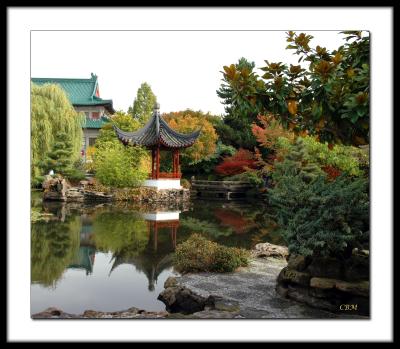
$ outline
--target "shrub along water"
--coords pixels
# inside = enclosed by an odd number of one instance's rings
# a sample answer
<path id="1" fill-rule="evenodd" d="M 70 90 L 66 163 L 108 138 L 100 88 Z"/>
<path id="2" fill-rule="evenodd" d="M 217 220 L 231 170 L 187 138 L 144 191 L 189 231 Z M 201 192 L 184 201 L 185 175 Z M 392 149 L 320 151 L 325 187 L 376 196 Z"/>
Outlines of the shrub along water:
<path id="1" fill-rule="evenodd" d="M 177 246 L 174 257 L 174 264 L 177 270 L 182 273 L 189 272 L 199 272 L 203 271 L 210 272 L 231 272 L 241 266 L 247 266 L 249 261 L 249 255 L 247 251 L 243 249 L 231 247 L 227 247 L 208 240 L 200 234 L 192 234 L 189 239 Z"/>

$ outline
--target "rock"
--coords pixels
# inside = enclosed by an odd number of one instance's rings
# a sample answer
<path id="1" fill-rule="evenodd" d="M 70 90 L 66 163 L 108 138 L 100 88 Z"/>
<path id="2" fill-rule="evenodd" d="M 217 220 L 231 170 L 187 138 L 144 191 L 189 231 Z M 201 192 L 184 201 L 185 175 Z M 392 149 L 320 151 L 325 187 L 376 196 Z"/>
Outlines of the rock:
<path id="1" fill-rule="evenodd" d="M 284 246 L 274 245 L 267 242 L 265 243 L 261 243 L 257 244 L 251 252 L 252 256 L 255 257 L 259 258 L 264 257 L 269 257 L 280 258 L 285 259 L 288 255 L 288 248 Z"/>
<path id="2" fill-rule="evenodd" d="M 172 313 L 181 312 L 185 314 L 189 314 L 203 310 L 205 306 L 207 299 L 195 293 L 189 289 L 183 286 L 177 286 L 173 287 L 169 287 L 165 289 L 159 295 L 157 299 L 162 301 L 166 306 L 166 310 Z"/>
<path id="3" fill-rule="evenodd" d="M 306 288 L 295 287 L 289 286 L 288 289 L 288 297 L 302 303 L 304 303 L 312 307 L 332 311 L 337 311 L 339 308 L 340 302 L 335 299 L 326 300 L 311 296 L 308 289 Z"/>
<path id="4" fill-rule="evenodd" d="M 84 188 L 89 184 L 89 181 L 87 180 L 81 180 L 79 183 L 79 187 L 83 189 Z"/>
<path id="5" fill-rule="evenodd" d="M 34 319 L 47 319 L 51 318 L 54 319 L 61 318 L 59 319 L 70 318 L 79 318 L 79 316 L 77 315 L 66 313 L 60 309 L 54 307 L 50 307 L 43 311 L 32 315 L 31 317 Z"/>
<path id="6" fill-rule="evenodd" d="M 337 280 L 335 285 L 336 289 L 337 289 L 343 292 L 349 293 L 353 295 L 360 296 L 369 297 L 369 281 L 352 282 L 348 282 L 340 280 Z"/>
<path id="7" fill-rule="evenodd" d="M 205 319 L 229 319 L 234 318 L 238 316 L 238 312 L 232 312 L 220 310 L 202 310 L 204 311 L 197 312 L 190 315 L 190 318 Z"/>
<path id="8" fill-rule="evenodd" d="M 346 261 L 344 269 L 344 279 L 348 281 L 352 281 L 369 280 L 369 260 L 368 256 L 363 255 L 359 254 L 360 255 L 354 255 Z"/>
<path id="9" fill-rule="evenodd" d="M 93 191 L 84 190 L 83 192 L 84 196 L 84 199 L 88 201 L 99 201 L 103 202 L 106 201 L 110 201 L 113 199 L 113 195 L 111 194 L 107 194 L 103 192 L 99 192 Z"/>
<path id="10" fill-rule="evenodd" d="M 336 279 L 322 278 L 314 277 L 310 279 L 310 286 L 315 288 L 324 289 L 331 289 L 335 288 L 335 285 L 337 281 Z"/>
<path id="11" fill-rule="evenodd" d="M 55 308 L 49 308 L 42 312 L 32 315 L 32 318 L 38 319 L 43 318 L 77 318 L 79 319 L 84 318 L 88 319 L 101 318 L 149 318 L 164 318 L 168 317 L 168 313 L 164 311 L 158 312 L 149 312 L 133 307 L 126 310 L 111 312 L 106 312 L 91 310 L 87 310 L 80 314 L 79 315 L 66 313 L 59 309 Z"/>
<path id="12" fill-rule="evenodd" d="M 164 284 L 164 288 L 166 289 L 167 288 L 177 286 L 177 281 L 175 277 L 169 276 L 171 277 L 168 277 Z"/>
<path id="13" fill-rule="evenodd" d="M 301 255 L 295 255 L 291 254 L 289 257 L 288 262 L 288 268 L 291 269 L 298 271 L 304 271 L 307 265 L 306 257 Z"/>
<path id="14" fill-rule="evenodd" d="M 50 175 L 46 175 L 45 174 L 44 179 L 42 183 L 42 187 L 43 189 L 47 189 L 49 188 L 51 183 L 52 183 L 53 177 Z"/>
<path id="15" fill-rule="evenodd" d="M 290 268 L 287 267 L 283 268 L 278 276 L 278 283 L 292 283 L 305 286 L 309 286 L 310 278 L 311 278 L 310 274 L 289 269 Z"/>
<path id="16" fill-rule="evenodd" d="M 277 284 L 275 290 L 276 288 L 276 291 L 281 297 L 286 298 L 288 293 L 288 287 L 285 286 L 281 284 Z"/>
<path id="17" fill-rule="evenodd" d="M 307 267 L 305 271 L 313 277 L 318 277 L 338 279 L 342 279 L 344 272 L 343 273 L 344 266 L 338 259 L 332 258 L 314 257 L 311 262 Z"/>
<path id="18" fill-rule="evenodd" d="M 236 312 L 240 311 L 239 302 L 230 299 L 226 299 L 222 297 L 211 295 L 207 299 L 206 303 L 209 307 L 210 309 L 215 310 L 229 312 Z"/>
<path id="19" fill-rule="evenodd" d="M 337 298 L 337 290 L 334 288 L 330 289 L 316 288 L 310 287 L 309 290 L 309 295 L 313 297 L 325 299 L 333 299 Z"/>
<path id="20" fill-rule="evenodd" d="M 44 191 L 43 196 L 43 200 L 67 201 L 66 193 L 70 186 L 65 179 L 61 177 L 53 178 L 50 175 L 51 179 L 47 177 L 47 180 L 42 183 L 43 188 L 45 188 Z"/>
<path id="21" fill-rule="evenodd" d="M 84 195 L 82 191 L 80 189 L 76 188 L 71 188 L 66 191 L 66 193 L 67 201 L 82 202 L 84 201 Z"/>

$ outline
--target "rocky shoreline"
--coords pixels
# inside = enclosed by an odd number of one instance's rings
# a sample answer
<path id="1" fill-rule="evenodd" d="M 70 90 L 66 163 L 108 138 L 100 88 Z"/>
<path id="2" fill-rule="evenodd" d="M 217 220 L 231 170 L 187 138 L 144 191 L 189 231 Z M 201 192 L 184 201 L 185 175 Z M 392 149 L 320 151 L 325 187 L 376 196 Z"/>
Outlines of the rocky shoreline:
<path id="1" fill-rule="evenodd" d="M 153 312 L 133 307 L 123 311 L 107 312 L 88 310 L 79 315 L 66 313 L 59 309 L 51 308 L 31 316 L 35 319 L 58 318 L 86 319 L 133 318 L 144 319 L 148 318 L 155 319 L 163 318 L 176 319 L 226 319 L 232 318 L 241 319 L 318 319 L 348 318 L 368 319 L 368 317 L 357 315 L 350 311 L 336 312 L 336 313 L 313 307 L 284 297 L 277 292 L 277 279 L 282 270 L 287 267 L 287 251 L 285 247 L 265 243 L 258 244 L 252 252 L 252 258 L 248 267 L 244 267 L 232 273 L 191 273 L 176 277 L 171 277 L 166 280 L 164 287 L 158 298 L 166 304 L 166 311 L 158 312 Z"/>
<path id="2" fill-rule="evenodd" d="M 73 186 L 61 177 L 54 178 L 48 174 L 42 184 L 44 201 L 79 202 L 97 202 L 101 203 L 106 202 L 135 202 L 148 204 L 157 203 L 186 203 L 190 201 L 190 190 L 185 188 L 177 189 L 158 189 L 151 187 L 123 188 L 107 188 L 97 183 L 95 179 L 83 180 L 77 186 Z"/>

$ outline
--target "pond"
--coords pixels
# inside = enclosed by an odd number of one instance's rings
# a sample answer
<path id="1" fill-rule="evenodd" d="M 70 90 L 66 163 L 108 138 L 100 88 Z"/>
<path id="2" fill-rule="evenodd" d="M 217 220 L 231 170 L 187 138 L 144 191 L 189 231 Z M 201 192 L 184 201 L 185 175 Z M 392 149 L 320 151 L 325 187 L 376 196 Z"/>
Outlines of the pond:
<path id="1" fill-rule="evenodd" d="M 225 245 L 241 247 L 249 249 L 259 242 L 283 243 L 276 226 L 268 217 L 268 208 L 259 202 L 237 201 L 193 201 L 186 207 L 160 208 L 123 204 L 93 204 L 50 202 L 41 202 L 41 192 L 32 192 L 32 209 L 49 213 L 46 220 L 32 223 L 31 228 L 31 315 L 50 307 L 57 307 L 69 313 L 79 314 L 88 309 L 103 311 L 116 311 L 134 307 L 152 311 L 165 310 L 165 305 L 156 298 L 163 289 L 164 282 L 170 275 L 177 275 L 173 268 L 172 257 L 176 245 L 184 241 L 194 232 L 200 233 L 212 240 Z"/>

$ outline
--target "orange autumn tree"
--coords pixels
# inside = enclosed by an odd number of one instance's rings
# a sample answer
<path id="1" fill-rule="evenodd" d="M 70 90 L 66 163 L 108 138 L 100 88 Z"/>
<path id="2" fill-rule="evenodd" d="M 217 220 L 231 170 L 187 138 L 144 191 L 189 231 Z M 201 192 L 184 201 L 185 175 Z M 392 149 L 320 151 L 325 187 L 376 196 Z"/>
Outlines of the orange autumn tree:
<path id="1" fill-rule="evenodd" d="M 259 124 L 253 123 L 252 126 L 252 132 L 260 146 L 268 150 L 268 155 L 264 158 L 261 152 L 257 147 L 255 150 L 255 155 L 256 163 L 261 170 L 261 173 L 266 174 L 272 170 L 275 159 L 280 160 L 283 154 L 278 153 L 280 149 L 278 145 L 280 138 L 285 138 L 289 143 L 293 143 L 296 135 L 290 130 L 283 128 L 277 119 L 273 114 L 268 114 L 266 115 L 258 115 L 257 119 Z"/>
<path id="2" fill-rule="evenodd" d="M 256 139 L 259 144 L 263 147 L 268 148 L 272 150 L 276 150 L 276 146 L 277 142 L 280 137 L 284 137 L 288 139 L 293 142 L 295 136 L 293 132 L 282 127 L 276 117 L 272 114 L 265 115 L 261 115 L 257 116 L 258 122 L 262 125 L 260 126 L 255 123 L 252 124 L 252 132 Z"/>
<path id="3" fill-rule="evenodd" d="M 174 130 L 183 133 L 189 133 L 201 128 L 201 132 L 199 137 L 195 143 L 190 147 L 181 151 L 181 162 L 183 166 L 188 166 L 193 165 L 207 159 L 215 153 L 216 149 L 216 144 L 218 137 L 213 125 L 210 120 L 216 117 L 210 114 L 206 114 L 200 111 L 193 111 L 187 108 L 187 110 L 176 112 L 164 113 L 162 116 Z"/>

